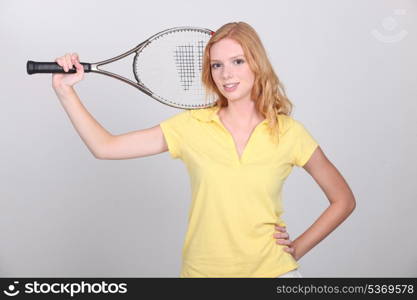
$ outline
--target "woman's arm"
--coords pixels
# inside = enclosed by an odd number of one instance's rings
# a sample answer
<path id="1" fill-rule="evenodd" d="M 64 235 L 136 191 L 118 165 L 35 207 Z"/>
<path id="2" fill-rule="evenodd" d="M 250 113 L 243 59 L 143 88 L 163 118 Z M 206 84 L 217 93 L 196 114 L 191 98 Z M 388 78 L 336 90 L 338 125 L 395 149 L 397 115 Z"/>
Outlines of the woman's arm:
<path id="1" fill-rule="evenodd" d="M 73 87 L 77 83 L 84 79 L 84 67 L 80 64 L 78 54 L 75 53 L 69 54 L 56 58 L 56 63 L 62 67 L 66 72 L 75 65 L 76 69 L 76 73 L 54 73 L 52 76 L 52 86 L 62 105 L 70 119 L 74 127 L 92 154 L 96 157 L 100 156 L 100 151 L 105 144 L 112 138 L 112 135 L 99 124 L 86 109 L 81 102 Z"/>
<path id="2" fill-rule="evenodd" d="M 321 241 L 342 223 L 352 212 L 355 208 L 356 204 L 355 198 L 350 188 L 342 176 L 336 168 L 327 158 L 320 147 L 318 146 L 309 160 L 303 167 L 313 178 L 321 188 L 327 197 L 330 203 L 329 207 L 324 211 L 321 215 L 307 230 L 293 241 L 294 253 L 293 255 L 297 261 Z"/>
<path id="3" fill-rule="evenodd" d="M 116 160 L 136 158 L 153 155 L 168 151 L 168 146 L 159 123 L 158 125 L 150 128 L 135 131 L 120 135 L 114 136 L 103 146 L 98 157 L 99 159 Z"/>
<path id="4" fill-rule="evenodd" d="M 79 62 L 78 54 L 74 53 L 60 57 L 55 60 L 66 72 L 75 65 L 77 73 L 52 74 L 52 85 L 62 105 L 79 135 L 90 151 L 97 159 L 123 159 L 146 156 L 167 151 L 168 147 L 161 129 L 159 125 L 149 128 L 115 136 L 110 133 L 97 122 L 84 106 L 73 87 L 77 83 L 83 79 L 84 75 L 84 71 L 82 66 Z"/>
<path id="5" fill-rule="evenodd" d="M 76 93 L 72 87 L 68 87 L 65 89 L 56 90 L 58 97 L 72 124 L 75 129 L 92 154 L 97 158 L 101 158 L 101 152 L 103 148 L 111 139 L 112 135 L 97 122 L 84 106 Z"/>

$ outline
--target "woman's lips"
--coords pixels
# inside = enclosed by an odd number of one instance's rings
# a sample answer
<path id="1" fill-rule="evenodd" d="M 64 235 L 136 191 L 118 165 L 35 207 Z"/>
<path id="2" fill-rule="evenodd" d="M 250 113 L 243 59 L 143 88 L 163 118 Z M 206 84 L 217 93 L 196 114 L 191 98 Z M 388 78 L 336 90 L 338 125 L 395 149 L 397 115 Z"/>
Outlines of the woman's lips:
<path id="1" fill-rule="evenodd" d="M 239 84 L 240 83 L 232 83 L 234 84 L 229 84 L 223 85 L 223 89 L 227 92 L 232 92 L 236 90 Z"/>

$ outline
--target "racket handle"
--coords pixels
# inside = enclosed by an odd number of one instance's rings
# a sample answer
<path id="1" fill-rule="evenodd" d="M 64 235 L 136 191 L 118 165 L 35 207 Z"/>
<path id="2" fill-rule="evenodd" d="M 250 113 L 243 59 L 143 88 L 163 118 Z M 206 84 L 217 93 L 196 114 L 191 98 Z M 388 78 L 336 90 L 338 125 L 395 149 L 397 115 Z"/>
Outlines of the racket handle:
<path id="1" fill-rule="evenodd" d="M 75 67 L 71 68 L 68 72 L 65 72 L 63 68 L 55 62 L 43 62 L 27 61 L 26 69 L 28 74 L 43 73 L 76 73 L 76 69 Z M 82 64 L 84 68 L 84 72 L 90 72 L 91 70 L 91 64 L 89 63 L 80 63 Z"/>

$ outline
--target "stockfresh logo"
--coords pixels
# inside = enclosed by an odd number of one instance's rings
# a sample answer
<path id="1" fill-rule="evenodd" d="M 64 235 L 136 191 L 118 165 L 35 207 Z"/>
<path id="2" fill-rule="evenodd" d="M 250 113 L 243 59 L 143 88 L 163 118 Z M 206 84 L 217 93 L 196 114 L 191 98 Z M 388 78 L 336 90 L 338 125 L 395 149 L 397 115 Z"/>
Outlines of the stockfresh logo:
<path id="1" fill-rule="evenodd" d="M 5 295 L 13 297 L 14 296 L 18 295 L 20 292 L 20 291 L 16 289 L 16 287 L 19 283 L 19 281 L 14 281 L 12 285 L 11 283 L 8 287 L 8 289 L 3 291 Z"/>

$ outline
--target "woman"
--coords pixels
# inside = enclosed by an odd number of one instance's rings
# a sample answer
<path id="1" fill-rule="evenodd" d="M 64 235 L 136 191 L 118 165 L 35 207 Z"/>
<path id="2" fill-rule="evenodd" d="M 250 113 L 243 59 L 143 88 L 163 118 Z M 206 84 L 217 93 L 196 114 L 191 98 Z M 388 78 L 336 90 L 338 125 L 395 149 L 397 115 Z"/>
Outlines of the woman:
<path id="1" fill-rule="evenodd" d="M 123 159 L 141 157 L 169 151 L 172 158 L 181 158 L 186 165 L 191 179 L 192 200 L 183 250 L 183 261 L 180 277 L 283 277 L 300 276 L 298 260 L 323 239 L 347 218 L 356 206 L 353 194 L 341 175 L 326 157 L 318 144 L 301 123 L 290 117 L 292 106 L 268 59 L 260 40 L 253 28 L 243 22 L 225 24 L 212 36 L 205 49 L 203 60 L 202 80 L 208 92 L 216 94 L 218 99 L 214 107 L 183 111 L 153 127 L 120 135 L 113 136 L 97 123 L 82 105 L 72 86 L 83 78 L 83 71 L 77 55 L 67 55 L 56 60 L 66 71 L 74 65 L 78 68 L 76 74 L 53 74 L 53 86 L 74 126 L 94 156 L 100 159 Z M 320 186 L 328 198 L 330 205 L 311 227 L 294 241 L 290 240 L 281 217 L 283 211 L 281 197 L 282 186 L 294 165 L 304 168 Z"/>

